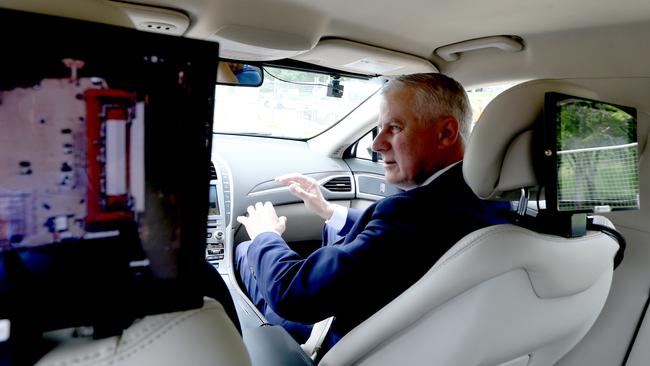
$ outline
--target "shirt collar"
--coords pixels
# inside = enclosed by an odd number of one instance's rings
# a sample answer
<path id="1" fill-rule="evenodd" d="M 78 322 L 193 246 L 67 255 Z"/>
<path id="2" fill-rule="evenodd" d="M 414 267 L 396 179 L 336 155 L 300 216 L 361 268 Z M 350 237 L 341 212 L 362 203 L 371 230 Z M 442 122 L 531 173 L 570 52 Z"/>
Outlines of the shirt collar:
<path id="1" fill-rule="evenodd" d="M 444 173 L 449 170 L 453 167 L 462 162 L 462 160 L 459 161 L 451 164 L 444 168 L 439 170 L 422 183 L 419 187 L 421 187 L 429 184 Z"/>

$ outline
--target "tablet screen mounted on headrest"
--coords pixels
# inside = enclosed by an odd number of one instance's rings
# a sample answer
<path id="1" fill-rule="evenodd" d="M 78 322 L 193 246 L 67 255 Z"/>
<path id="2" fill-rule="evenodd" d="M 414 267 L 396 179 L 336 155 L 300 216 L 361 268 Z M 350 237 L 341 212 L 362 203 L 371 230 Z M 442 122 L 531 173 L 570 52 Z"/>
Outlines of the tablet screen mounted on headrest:
<path id="1" fill-rule="evenodd" d="M 559 93 L 551 92 L 545 94 L 544 117 L 544 144 L 546 187 L 546 208 L 554 212 L 567 213 L 573 212 L 594 213 L 618 210 L 637 209 L 639 205 L 639 177 L 636 112 L 634 108 Z"/>
<path id="2" fill-rule="evenodd" d="M 10 317 L 17 311 L 33 307 L 31 317 L 45 328 L 82 324 L 106 315 L 162 312 L 200 304 L 203 296 L 192 288 L 203 262 L 209 189 L 209 173 L 214 89 L 218 52 L 216 43 L 135 31 L 130 29 L 20 12 L 0 10 L 0 33 L 5 34 L 0 62 L 0 253 L 0 317 Z"/>

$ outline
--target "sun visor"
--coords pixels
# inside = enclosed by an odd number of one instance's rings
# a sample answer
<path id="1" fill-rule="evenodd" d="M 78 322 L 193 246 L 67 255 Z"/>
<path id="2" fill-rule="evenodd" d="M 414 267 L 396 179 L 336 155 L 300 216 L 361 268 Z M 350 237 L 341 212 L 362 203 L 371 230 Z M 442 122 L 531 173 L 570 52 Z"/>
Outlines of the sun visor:
<path id="1" fill-rule="evenodd" d="M 312 39 L 305 36 L 286 32 L 241 25 L 224 25 L 217 30 L 210 38 L 219 42 L 221 49 L 221 56 L 225 58 L 250 61 L 266 61 L 289 58 L 308 51 L 316 44 L 318 38 Z"/>
<path id="2" fill-rule="evenodd" d="M 349 72 L 370 75 L 397 75 L 427 72 L 438 72 L 437 68 L 428 60 L 423 58 L 351 41 L 342 39 L 326 39 L 320 41 L 314 48 L 293 58 L 297 60 Z"/>

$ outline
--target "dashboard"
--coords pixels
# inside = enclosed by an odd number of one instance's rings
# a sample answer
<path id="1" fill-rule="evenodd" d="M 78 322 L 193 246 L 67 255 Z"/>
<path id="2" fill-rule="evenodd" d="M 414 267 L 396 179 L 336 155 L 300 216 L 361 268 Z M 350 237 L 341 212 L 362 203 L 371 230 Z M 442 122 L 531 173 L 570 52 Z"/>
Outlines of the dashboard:
<path id="1" fill-rule="evenodd" d="M 310 148 L 308 142 L 251 136 L 214 134 L 210 188 L 210 201 L 205 254 L 207 259 L 223 275 L 228 274 L 232 262 L 232 255 L 236 244 L 249 239 L 247 235 L 235 218 L 246 213 L 247 207 L 258 202 L 272 202 L 279 214 L 287 217 L 287 228 L 283 237 L 292 248 L 306 242 L 320 243 L 323 220 L 305 208 L 301 200 L 290 193 L 287 187 L 274 181 L 276 177 L 288 173 L 301 173 L 316 179 L 321 185 L 323 194 L 326 199 L 349 207 L 364 208 L 376 200 L 395 193 L 397 188 L 384 182 L 382 164 L 362 159 L 340 159 L 324 156 Z"/>
<path id="2" fill-rule="evenodd" d="M 237 283 L 234 265 L 234 252 L 237 244 L 249 239 L 245 229 L 235 220 L 237 216 L 246 214 L 247 207 L 258 202 L 272 202 L 279 216 L 287 216 L 287 227 L 283 237 L 289 246 L 298 253 L 307 255 L 310 251 L 320 246 L 323 222 L 321 218 L 307 209 L 301 200 L 290 193 L 287 187 L 276 182 L 274 177 L 293 172 L 305 174 L 315 179 L 321 184 L 324 197 L 344 206 L 362 209 L 384 196 L 395 193 L 396 188 L 384 182 L 382 164 L 361 159 L 340 159 L 324 156 L 312 150 L 306 141 L 285 140 L 253 136 L 214 134 L 210 186 L 210 198 L 205 253 L 205 258 L 218 270 L 231 292 L 245 335 L 267 321 L 253 305 Z"/>
<path id="3" fill-rule="evenodd" d="M 304 352 L 299 349 L 293 350 L 288 346 L 294 343 L 286 332 L 279 327 L 261 327 L 268 322 L 250 300 L 238 283 L 234 263 L 234 253 L 237 244 L 249 239 L 245 229 L 235 220 L 236 216 L 245 215 L 248 206 L 260 202 L 272 202 L 279 216 L 287 216 L 287 227 L 282 236 L 291 248 L 302 255 L 320 246 L 323 222 L 321 218 L 307 209 L 301 200 L 290 193 L 287 187 L 274 181 L 276 177 L 284 174 L 298 172 L 312 177 L 320 183 L 324 197 L 341 205 L 362 209 L 384 196 L 395 193 L 396 188 L 384 182 L 382 164 L 362 159 L 340 159 L 324 156 L 312 150 L 307 142 L 251 136 L 215 134 L 213 140 L 210 192 L 205 258 L 217 269 L 230 291 L 242 329 L 244 340 L 250 350 L 254 364 L 268 364 L 270 355 L 282 355 L 287 358 L 274 363 L 286 365 L 305 364 L 297 361 Z M 275 352 L 263 352 L 272 348 Z"/>

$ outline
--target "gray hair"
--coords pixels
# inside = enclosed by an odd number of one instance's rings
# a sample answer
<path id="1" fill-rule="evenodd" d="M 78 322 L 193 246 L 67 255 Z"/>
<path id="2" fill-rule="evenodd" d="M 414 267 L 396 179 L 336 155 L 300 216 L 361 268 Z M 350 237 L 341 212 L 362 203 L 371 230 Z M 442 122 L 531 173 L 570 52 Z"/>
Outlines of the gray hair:
<path id="1" fill-rule="evenodd" d="M 420 120 L 425 123 L 444 116 L 453 116 L 459 123 L 459 132 L 464 143 L 468 141 L 472 119 L 472 111 L 467 94 L 461 84 L 449 77 L 439 73 L 421 73 L 419 74 L 402 75 L 390 80 L 383 88 L 383 93 L 388 94 L 404 88 L 413 88 L 415 92 L 414 104 L 415 112 L 420 116 Z"/>

